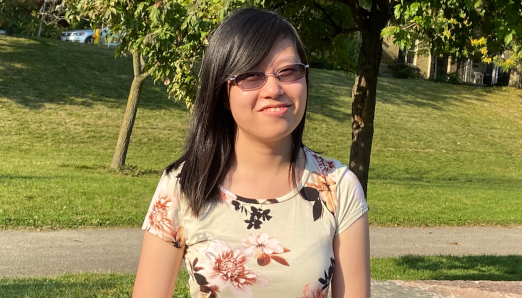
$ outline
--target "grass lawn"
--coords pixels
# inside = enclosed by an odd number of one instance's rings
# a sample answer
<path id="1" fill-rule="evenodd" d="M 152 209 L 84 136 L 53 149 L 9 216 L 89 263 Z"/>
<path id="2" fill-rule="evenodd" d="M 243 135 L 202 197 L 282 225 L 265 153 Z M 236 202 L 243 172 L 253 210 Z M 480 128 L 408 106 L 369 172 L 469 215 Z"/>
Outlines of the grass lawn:
<path id="1" fill-rule="evenodd" d="M 181 154 L 188 114 L 184 106 L 167 99 L 165 87 L 148 80 L 144 88 L 128 154 L 126 172 L 115 172 L 108 169 L 112 157 L 132 78 L 132 60 L 128 57 L 114 58 L 114 50 L 93 45 L 75 44 L 46 39 L 36 40 L 0 36 L 0 228 L 139 227 L 143 219 L 162 169 Z M 521 90 L 509 88 L 479 88 L 438 83 L 421 80 L 404 80 L 380 77 L 378 87 L 374 139 L 368 190 L 369 214 L 371 223 L 376 226 L 413 226 L 496 225 L 509 226 L 521 224 Z M 341 72 L 311 69 L 312 81 L 305 134 L 305 144 L 329 157 L 348 162 L 350 141 L 351 90 L 354 78 Z"/>
<path id="2" fill-rule="evenodd" d="M 380 280 L 427 280 L 431 279 L 446 280 L 494 280 L 517 281 L 522 280 L 521 256 L 471 256 L 467 257 L 439 256 L 422 257 L 414 256 L 406 256 L 399 258 L 371 259 L 372 278 Z M 131 297 L 135 274 L 68 274 L 57 277 L 25 278 L 0 278 L 0 297 L 20 298 L 25 297 L 59 297 L 63 298 L 98 297 Z M 182 298 L 190 298 L 187 282 L 189 276 L 184 269 L 179 275 L 173 297 Z"/>

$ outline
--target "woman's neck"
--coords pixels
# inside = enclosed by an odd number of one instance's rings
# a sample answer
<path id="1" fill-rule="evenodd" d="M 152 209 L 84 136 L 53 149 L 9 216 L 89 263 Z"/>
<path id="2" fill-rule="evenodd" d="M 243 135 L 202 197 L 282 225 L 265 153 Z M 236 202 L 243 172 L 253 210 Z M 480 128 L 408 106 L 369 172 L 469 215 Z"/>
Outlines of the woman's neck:
<path id="1" fill-rule="evenodd" d="M 288 168 L 291 160 L 292 139 L 290 137 L 285 140 L 278 142 L 270 143 L 254 142 L 239 138 L 235 144 L 235 164 L 238 169 L 244 169 L 249 171 L 270 172 L 278 171 L 283 168 Z"/>
<path id="2" fill-rule="evenodd" d="M 260 142 L 255 142 L 242 138 L 237 138 L 235 145 L 235 161 L 227 176 L 224 186 L 234 193 L 241 196 L 260 199 L 267 199 L 279 197 L 285 195 L 293 189 L 294 185 L 291 180 L 289 169 L 291 161 L 292 138 L 290 136 L 282 141 L 269 144 Z M 303 168 L 303 162 L 299 161 L 296 166 Z M 302 172 L 301 170 L 296 172 L 298 174 Z"/>

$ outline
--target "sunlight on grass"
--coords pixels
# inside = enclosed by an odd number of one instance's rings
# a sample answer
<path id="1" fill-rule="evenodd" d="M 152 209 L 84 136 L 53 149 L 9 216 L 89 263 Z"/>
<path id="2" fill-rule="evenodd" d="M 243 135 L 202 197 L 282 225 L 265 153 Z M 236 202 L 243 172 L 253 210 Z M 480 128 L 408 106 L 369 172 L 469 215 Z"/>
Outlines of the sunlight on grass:
<path id="1" fill-rule="evenodd" d="M 68 274 L 57 277 L 19 278 L 0 278 L 0 297 L 20 298 L 25 297 L 30 297 L 35 298 L 40 297 L 44 298 L 51 297 L 69 298 L 92 297 L 117 298 L 118 297 L 131 297 L 135 276 L 134 274 L 120 274 L 110 273 L 104 274 L 82 273 L 80 274 Z M 189 289 L 187 284 L 188 276 L 187 271 L 183 270 L 179 274 L 173 298 L 190 298 Z"/>
<path id="2" fill-rule="evenodd" d="M 132 78 L 132 60 L 125 57 L 114 58 L 114 50 L 92 45 L 76 44 L 44 39 L 40 42 L 35 40 L 0 36 L 0 170 L 0 228 L 71 228 L 87 226 L 126 227 L 139 227 L 142 221 L 163 168 L 180 156 L 186 133 L 188 113 L 184 105 L 168 99 L 165 87 L 147 80 L 144 87 L 127 157 L 127 167 L 122 171 L 109 170 Z M 380 77 L 378 86 L 374 137 L 368 191 L 369 215 L 371 223 L 376 226 L 521 225 L 521 90 L 509 88 L 478 88 L 437 83 L 421 80 L 404 80 Z M 304 141 L 306 145 L 328 157 L 348 162 L 351 137 L 351 94 L 354 78 L 337 71 L 311 69 L 311 87 Z"/>

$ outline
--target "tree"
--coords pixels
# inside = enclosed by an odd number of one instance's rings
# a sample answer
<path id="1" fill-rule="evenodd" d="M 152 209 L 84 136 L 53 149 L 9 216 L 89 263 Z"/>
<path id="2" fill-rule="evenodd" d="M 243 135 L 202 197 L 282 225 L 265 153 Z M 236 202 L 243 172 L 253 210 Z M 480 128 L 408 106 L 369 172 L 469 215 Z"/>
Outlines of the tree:
<path id="1" fill-rule="evenodd" d="M 391 25 L 384 30 L 383 36 L 392 36 L 400 48 L 409 47 L 413 40 L 419 40 L 419 48 L 422 52 L 431 53 L 437 56 L 441 54 L 450 54 L 456 57 L 469 58 L 477 56 L 484 62 L 488 63 L 493 62 L 505 70 L 515 69 L 521 63 L 522 40 L 521 1 L 509 0 L 444 0 L 440 1 L 418 0 L 405 0 L 397 3 L 394 7 L 394 17 Z M 510 57 L 503 59 L 499 56 L 506 50 L 510 50 Z"/>
<path id="2" fill-rule="evenodd" d="M 37 0 L 0 0 L 0 27 L 5 26 L 7 29 L 7 34 L 11 36 L 13 25 L 19 22 L 28 22 L 31 18 L 31 12 L 35 10 L 39 7 Z"/>
<path id="3" fill-rule="evenodd" d="M 228 12 L 247 3 L 247 0 L 200 0 L 196 1 L 188 0 L 147 0 L 139 1 L 117 0 L 70 0 L 67 19 L 86 17 L 94 24 L 102 22 L 112 29 L 108 37 L 109 41 L 117 35 L 120 39 L 121 43 L 117 49 L 117 54 L 125 55 L 131 53 L 133 61 L 134 78 L 129 92 L 127 104 L 112 162 L 110 167 L 117 168 L 124 166 L 140 97 L 144 82 L 150 75 L 157 81 L 162 81 L 167 87 L 170 96 L 185 102 L 189 108 L 196 93 L 197 84 L 197 77 L 196 64 L 201 60 L 209 35 Z M 249 4 L 257 4 L 252 0 Z"/>
<path id="4" fill-rule="evenodd" d="M 185 101 L 190 106 L 196 92 L 197 78 L 195 71 L 196 64 L 201 58 L 209 34 L 228 12 L 245 4 L 279 10 L 285 16 L 298 28 L 307 46 L 322 55 L 328 55 L 336 66 L 347 71 L 356 71 L 356 77 L 353 89 L 352 120 L 352 141 L 349 166 L 359 179 L 366 194 L 374 123 L 377 79 L 382 52 L 382 43 L 381 32 L 391 17 L 389 0 L 360 1 L 356 0 L 293 0 L 279 1 L 264 0 L 196 1 L 152 0 L 138 1 L 116 0 L 70 0 L 72 8 L 69 13 L 69 17 L 87 17 L 93 22 L 103 22 L 109 25 L 113 33 L 122 36 L 122 43 L 118 51 L 121 55 L 130 52 L 133 56 L 135 75 L 128 99 L 128 103 L 111 167 L 123 167 L 143 81 L 150 75 L 168 85 L 169 94 L 176 99 Z M 361 41 L 356 66 L 352 59 L 348 59 L 348 50 L 352 45 L 347 41 L 359 31 Z"/>
<path id="5" fill-rule="evenodd" d="M 389 0 L 373 0 L 369 1 L 349 0 L 278 0 L 265 2 L 266 7 L 276 9 L 296 26 L 308 49 L 330 57 L 330 61 L 336 68 L 348 71 L 355 72 L 355 81 L 352 91 L 352 139 L 350 151 L 349 167 L 356 175 L 362 185 L 365 194 L 367 195 L 368 176 L 374 128 L 374 123 L 377 81 L 382 53 L 382 38 L 381 33 L 390 19 L 391 11 Z M 349 41 L 356 38 L 360 40 L 356 65 L 350 58 Z"/>

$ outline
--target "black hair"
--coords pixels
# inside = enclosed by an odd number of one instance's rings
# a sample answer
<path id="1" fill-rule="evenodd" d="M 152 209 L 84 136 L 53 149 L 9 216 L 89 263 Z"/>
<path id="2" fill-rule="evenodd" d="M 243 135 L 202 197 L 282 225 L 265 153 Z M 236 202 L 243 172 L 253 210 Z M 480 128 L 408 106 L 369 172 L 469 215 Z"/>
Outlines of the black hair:
<path id="1" fill-rule="evenodd" d="M 192 214 L 197 217 L 205 204 L 220 201 L 220 186 L 234 162 L 234 148 L 236 133 L 236 124 L 231 113 L 224 104 L 228 99 L 226 79 L 231 75 L 251 70 L 260 65 L 272 49 L 273 45 L 280 39 L 289 39 L 294 41 L 301 63 L 307 64 L 306 52 L 295 28 L 286 20 L 275 12 L 250 8 L 244 8 L 233 13 L 222 22 L 211 37 L 204 55 L 199 76 L 199 87 L 193 109 L 183 155 L 166 169 L 166 173 L 183 165 L 179 175 L 180 191 L 187 201 Z M 300 150 L 303 146 L 302 140 L 306 112 L 297 127 L 292 133 L 292 148 L 290 164 L 290 175 L 293 183 L 296 187 L 295 167 Z M 309 73 L 306 71 L 306 81 L 309 91 Z"/>

